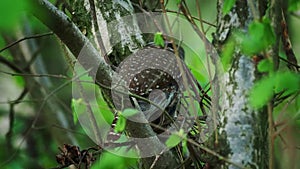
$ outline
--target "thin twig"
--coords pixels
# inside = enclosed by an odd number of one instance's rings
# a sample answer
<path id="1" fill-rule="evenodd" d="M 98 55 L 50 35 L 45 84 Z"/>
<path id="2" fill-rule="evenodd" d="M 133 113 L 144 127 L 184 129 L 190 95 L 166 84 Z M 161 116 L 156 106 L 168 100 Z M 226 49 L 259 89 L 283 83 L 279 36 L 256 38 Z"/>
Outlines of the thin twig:
<path id="1" fill-rule="evenodd" d="M 163 151 L 162 151 L 157 155 L 155 156 L 155 160 L 153 162 L 150 167 L 150 169 L 152 169 L 156 166 L 155 165 L 157 162 L 159 158 L 165 151 L 164 149 Z"/>
<path id="2" fill-rule="evenodd" d="M 184 15 L 191 25 L 192 26 L 194 30 L 202 40 L 204 43 L 206 51 L 207 63 L 208 67 L 209 81 L 212 82 L 212 75 L 211 68 L 209 60 L 209 54 L 211 54 L 213 50 L 210 45 L 209 41 L 206 38 L 201 32 L 198 28 L 195 22 L 192 18 L 191 15 L 186 7 L 186 3 L 181 3 L 179 7 L 184 14 Z M 214 124 L 214 128 L 217 128 L 216 112 L 218 111 L 216 109 L 213 105 L 212 110 Z M 215 143 L 217 146 L 218 142 L 218 132 L 215 132 Z M 214 96 L 214 98 L 219 98 L 216 96 Z M 210 59 L 216 59 L 211 56 L 212 58 Z M 213 85 L 212 83 L 211 86 Z M 184 0 L 183 2 L 185 2 Z"/>
<path id="3" fill-rule="evenodd" d="M 49 99 L 56 93 L 66 86 L 70 83 L 79 78 L 82 76 L 83 76 L 90 72 L 90 70 L 87 70 L 81 74 L 67 81 L 61 85 L 57 88 L 52 91 L 45 97 L 40 106 L 40 108 L 36 114 L 35 117 L 32 122 L 30 127 L 27 129 L 23 135 L 23 140 L 22 138 L 18 146 L 16 151 L 12 154 L 10 156 L 8 159 L 0 164 L 0 167 L 2 167 L 9 163 L 17 154 L 20 150 L 21 147 L 25 140 L 29 135 L 32 129 L 35 129 L 36 126 L 35 126 L 44 107 L 47 102 L 48 98 Z"/>
<path id="4" fill-rule="evenodd" d="M 5 58 L 4 56 L 0 55 L 0 63 L 2 63 L 9 67 L 11 69 L 18 73 L 20 73 L 25 72 L 23 70 L 18 67 L 18 66 L 11 62 L 6 59 Z"/>
<path id="5" fill-rule="evenodd" d="M 279 59 L 284 61 L 290 65 L 294 66 L 295 68 L 300 69 L 300 65 L 295 64 L 282 57 L 279 57 Z"/>
<path id="6" fill-rule="evenodd" d="M 269 103 L 267 108 L 268 114 L 268 126 L 269 124 L 268 130 L 268 134 L 269 142 L 268 146 L 269 152 L 269 168 L 272 169 L 273 169 L 274 161 L 274 140 L 275 138 L 273 132 L 274 134 L 274 128 L 273 111 L 273 104 L 271 103 Z"/>
<path id="7" fill-rule="evenodd" d="M 11 139 L 13 134 L 13 129 L 14 125 L 15 115 L 14 106 L 19 103 L 20 103 L 21 100 L 25 97 L 28 92 L 28 89 L 26 88 L 25 87 L 19 97 L 15 100 L 15 102 L 10 103 L 9 121 L 9 129 L 7 133 L 6 134 L 6 138 L 8 147 L 11 148 L 12 148 L 12 143 Z"/>
<path id="8" fill-rule="evenodd" d="M 195 146 L 196 146 L 203 150 L 209 154 L 210 154 L 224 161 L 237 167 L 242 169 L 246 169 L 245 167 L 230 160 L 216 152 L 210 149 L 209 148 L 202 145 L 196 141 L 192 139 L 188 138 L 184 138 L 186 137 L 180 135 L 177 133 L 171 133 L 166 129 L 160 126 L 154 124 L 152 124 L 156 127 L 165 132 L 168 132 L 165 134 L 175 134 L 181 138 L 183 141 L 183 139 L 187 139 L 187 143 L 188 142 L 194 145 Z"/>
<path id="9" fill-rule="evenodd" d="M 296 71 L 299 71 L 299 68 L 296 66 L 293 65 L 297 65 L 297 59 L 293 49 L 289 34 L 285 17 L 283 10 L 281 9 L 282 18 L 281 25 L 281 38 L 284 50 L 285 53 L 289 64 L 288 65 L 289 69 Z M 297 69 L 293 69 L 293 66 L 296 68 Z M 280 57 L 279 58 L 280 60 Z"/>
<path id="10" fill-rule="evenodd" d="M 22 76 L 37 77 L 49 77 L 54 78 L 65 79 L 69 79 L 71 78 L 64 75 L 63 75 L 59 74 L 61 75 L 47 74 L 35 74 L 19 73 L 13 73 L 1 70 L 0 69 L 0 73 L 2 73 L 13 76 Z"/>
<path id="11" fill-rule="evenodd" d="M 25 40 L 37 38 L 40 38 L 45 36 L 49 36 L 54 34 L 53 32 L 49 32 L 47 33 L 38 34 L 34 35 L 25 37 L 18 40 L 17 41 L 13 42 L 10 44 L 6 46 L 0 50 L 0 53 L 9 48 Z"/>
<path id="12" fill-rule="evenodd" d="M 208 153 L 219 158 L 219 159 L 224 161 L 237 167 L 242 169 L 246 169 L 245 167 L 230 160 L 226 158 L 214 151 L 202 145 L 191 139 L 187 139 L 188 142 L 198 147 Z"/>
<path id="13" fill-rule="evenodd" d="M 196 2 L 197 9 L 199 20 L 200 18 L 200 24 L 202 32 L 205 34 L 203 23 L 202 19 L 200 6 L 199 1 L 200 0 L 195 0 Z"/>
<path id="14" fill-rule="evenodd" d="M 200 22 L 202 22 L 208 25 L 213 27 L 217 27 L 218 26 L 214 24 L 202 19 L 196 18 L 198 17 L 191 16 L 192 18 Z M 166 11 L 170 13 L 174 13 L 182 15 L 184 15 L 184 13 L 176 11 L 170 10 L 171 9 L 166 9 Z M 155 11 L 162 12 L 162 10 L 161 10 L 157 10 Z"/>
<path id="15" fill-rule="evenodd" d="M 275 137 L 279 134 L 288 126 L 291 121 L 300 115 L 300 111 L 298 112 L 294 115 L 295 116 L 289 119 L 288 120 L 283 126 L 283 127 L 279 129 L 279 130 L 274 133 L 274 137 Z M 299 91 L 298 94 L 297 92 L 293 98 L 291 98 L 291 100 L 283 107 L 284 108 L 280 111 L 283 112 L 287 109 L 289 104 L 297 98 L 300 93 Z M 279 116 L 281 116 L 280 114 Z"/>

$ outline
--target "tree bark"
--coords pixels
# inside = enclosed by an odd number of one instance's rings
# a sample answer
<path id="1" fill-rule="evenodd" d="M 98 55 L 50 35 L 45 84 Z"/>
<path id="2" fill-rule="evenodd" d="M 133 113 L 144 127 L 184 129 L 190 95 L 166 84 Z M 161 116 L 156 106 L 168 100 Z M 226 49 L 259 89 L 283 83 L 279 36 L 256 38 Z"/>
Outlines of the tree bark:
<path id="1" fill-rule="evenodd" d="M 228 159 L 233 162 L 248 168 L 268 168 L 268 136 L 267 132 L 268 124 L 268 117 L 265 109 L 259 111 L 252 108 L 249 104 L 249 92 L 255 82 L 259 77 L 256 71 L 256 66 L 251 57 L 241 53 L 239 48 L 235 47 L 233 55 L 233 60 L 229 69 L 225 74 L 223 81 L 225 86 L 220 106 L 221 108 L 221 125 L 218 131 L 220 136 L 221 136 L 219 142 L 226 143 L 230 150 L 227 154 Z M 261 16 L 261 11 L 265 12 L 264 1 L 249 1 L 237 0 L 235 4 L 229 13 L 225 15 L 222 11 L 223 7 L 223 0 L 218 0 L 218 8 L 217 29 L 214 38 L 214 44 L 217 48 L 218 51 L 221 51 L 223 45 L 226 43 L 234 29 L 239 29 L 244 33 L 248 33 L 248 27 L 250 23 Z M 216 168 L 238 168 L 229 163 L 224 163 Z"/>

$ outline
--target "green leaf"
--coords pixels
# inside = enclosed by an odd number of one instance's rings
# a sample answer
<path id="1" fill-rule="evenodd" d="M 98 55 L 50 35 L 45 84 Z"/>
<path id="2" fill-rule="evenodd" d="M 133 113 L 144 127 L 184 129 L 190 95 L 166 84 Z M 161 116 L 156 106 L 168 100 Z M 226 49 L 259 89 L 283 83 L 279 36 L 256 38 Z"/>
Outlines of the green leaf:
<path id="1" fill-rule="evenodd" d="M 269 72 L 273 71 L 273 62 L 269 59 L 265 59 L 261 61 L 260 61 L 257 67 L 259 72 Z"/>
<path id="2" fill-rule="evenodd" d="M 185 137 L 185 134 L 183 129 L 180 129 L 178 133 L 178 134 L 181 138 Z"/>
<path id="3" fill-rule="evenodd" d="M 164 40 L 161 32 L 157 32 L 154 37 L 154 44 L 158 46 L 164 47 L 165 43 L 164 44 Z"/>
<path id="4" fill-rule="evenodd" d="M 250 93 L 250 95 L 249 99 L 251 105 L 256 108 L 260 108 L 265 105 L 266 105 L 268 101 L 272 98 L 274 92 L 277 93 L 285 91 L 284 95 L 287 95 L 292 94 L 298 91 L 300 91 L 300 75 L 292 72 L 287 71 L 289 72 L 279 72 L 259 81 L 255 84 Z"/>
<path id="5" fill-rule="evenodd" d="M 125 109 L 123 112 L 119 112 L 119 114 L 117 122 L 115 127 L 114 130 L 117 133 L 119 133 L 124 131 L 126 126 L 126 117 L 129 117 L 134 115 L 138 113 L 139 111 L 135 109 L 133 109 L 127 108 L 129 109 Z"/>
<path id="6" fill-rule="evenodd" d="M 98 107 L 100 111 L 101 114 L 96 114 L 94 115 L 98 118 L 96 119 L 101 119 L 103 118 L 107 123 L 112 124 L 113 120 L 114 120 L 114 116 L 112 112 L 111 112 L 109 107 L 107 103 L 104 99 L 102 92 L 99 91 L 99 92 L 96 96 Z"/>
<path id="7" fill-rule="evenodd" d="M 182 142 L 182 150 L 184 155 L 188 155 L 189 150 L 188 152 L 187 142 L 187 139 L 184 139 Z"/>
<path id="8" fill-rule="evenodd" d="M 203 75 L 203 72 L 201 72 L 200 73 L 199 68 L 196 68 L 192 66 L 189 66 L 190 69 L 197 81 L 201 83 L 206 83 L 207 82 L 207 78 Z"/>
<path id="9" fill-rule="evenodd" d="M 284 95 L 287 95 L 292 94 L 298 91 L 300 91 L 300 75 L 292 72 L 277 72 L 277 73 L 270 76 L 257 82 L 252 89 L 250 93 L 249 100 L 251 105 L 256 108 L 260 108 L 265 105 L 266 105 L 268 101 L 272 98 L 274 92 L 277 93 L 285 91 Z"/>
<path id="10" fill-rule="evenodd" d="M 73 98 L 71 102 L 71 106 L 73 115 L 73 120 L 74 124 L 77 124 L 78 120 L 78 116 L 82 115 L 81 114 L 85 113 L 86 107 L 82 99 L 83 98 L 75 99 Z"/>
<path id="11" fill-rule="evenodd" d="M 235 46 L 236 46 L 236 42 L 232 39 L 229 39 L 229 40 L 225 45 L 221 54 L 221 61 L 225 70 L 229 70 L 228 69 L 231 64 L 234 52 Z"/>
<path id="12" fill-rule="evenodd" d="M 262 20 L 264 21 L 253 21 L 253 22 L 249 24 L 248 33 L 247 35 L 242 34 L 238 34 L 239 38 L 242 40 L 241 43 L 241 48 L 242 52 L 246 54 L 252 56 L 250 55 L 256 54 L 264 50 L 275 42 L 275 35 L 271 26 L 269 19 L 266 18 Z"/>
<path id="13" fill-rule="evenodd" d="M 126 126 L 126 118 L 125 117 L 120 114 L 122 113 L 119 113 L 119 116 L 115 127 L 114 130 L 116 133 L 119 133 L 124 131 Z"/>
<path id="14" fill-rule="evenodd" d="M 224 15 L 228 14 L 234 5 L 236 1 L 237 0 L 224 0 L 223 9 L 222 10 Z"/>
<path id="15" fill-rule="evenodd" d="M 285 91 L 285 94 L 291 94 L 295 92 L 300 90 L 300 75 L 290 72 L 280 72 L 276 74 L 275 78 L 276 82 L 275 83 L 275 92 L 278 93 L 284 91 Z"/>
<path id="16" fill-rule="evenodd" d="M 266 78 L 261 80 L 256 83 L 250 92 L 249 101 L 251 105 L 255 108 L 260 108 L 267 104 L 268 101 L 272 98 L 274 91 L 273 91 L 275 79 L 272 77 L 268 77 Z"/>
<path id="17" fill-rule="evenodd" d="M 127 117 L 133 116 L 134 115 L 138 113 L 139 111 L 135 109 L 128 108 L 126 109 L 122 112 L 122 116 Z"/>
<path id="18" fill-rule="evenodd" d="M 191 71 L 192 73 L 195 77 L 197 81 L 201 84 L 207 84 L 209 82 L 207 70 L 202 61 L 205 60 L 201 58 L 204 54 L 205 56 L 205 51 L 201 51 L 200 53 L 204 52 L 203 53 L 203 55 L 199 54 L 197 54 L 189 50 L 189 48 L 188 47 L 186 51 L 186 56 L 190 56 L 185 58 L 185 62 L 188 67 Z"/>
<path id="19" fill-rule="evenodd" d="M 179 129 L 181 130 L 178 132 L 173 133 L 167 140 L 166 142 L 166 146 L 170 148 L 175 146 L 178 145 L 185 136 L 184 131 L 183 129 Z"/>
<path id="20" fill-rule="evenodd" d="M 166 146 L 170 148 L 174 147 L 180 143 L 181 139 L 177 134 L 173 134 L 167 139 L 166 143 Z"/>

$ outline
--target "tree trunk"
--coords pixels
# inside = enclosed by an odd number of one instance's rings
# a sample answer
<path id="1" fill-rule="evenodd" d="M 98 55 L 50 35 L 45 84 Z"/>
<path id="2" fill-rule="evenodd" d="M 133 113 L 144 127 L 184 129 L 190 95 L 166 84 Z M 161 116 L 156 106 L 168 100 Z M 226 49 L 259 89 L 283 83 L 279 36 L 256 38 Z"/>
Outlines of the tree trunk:
<path id="1" fill-rule="evenodd" d="M 226 143 L 229 148 L 227 155 L 228 159 L 234 163 L 241 165 L 247 168 L 269 168 L 268 160 L 269 156 L 268 151 L 268 116 L 267 109 L 256 110 L 249 105 L 249 92 L 255 82 L 260 76 L 256 70 L 256 63 L 251 59 L 255 56 L 248 56 L 242 53 L 238 47 L 235 47 L 233 54 L 232 61 L 227 72 L 225 73 L 223 81 L 225 87 L 223 93 L 220 106 L 221 110 L 220 119 L 221 125 L 217 133 L 221 136 L 218 142 Z M 238 29 L 247 35 L 249 23 L 257 19 L 258 19 L 266 13 L 266 1 L 262 0 L 249 1 L 237 0 L 235 4 L 228 14 L 224 15 L 223 10 L 223 0 L 218 0 L 218 8 L 217 29 L 214 38 L 214 45 L 216 46 L 217 50 L 221 52 L 222 48 L 228 40 L 234 29 Z M 226 162 L 226 164 L 222 164 L 222 168 L 238 168 L 235 166 Z M 218 168 L 221 166 L 215 166 Z"/>

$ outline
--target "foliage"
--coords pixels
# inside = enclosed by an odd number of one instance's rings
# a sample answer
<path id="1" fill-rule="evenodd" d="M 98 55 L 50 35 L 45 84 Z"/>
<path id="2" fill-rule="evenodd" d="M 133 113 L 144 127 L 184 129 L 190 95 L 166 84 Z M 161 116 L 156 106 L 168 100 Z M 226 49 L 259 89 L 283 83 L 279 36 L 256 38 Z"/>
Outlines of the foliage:
<path id="1" fill-rule="evenodd" d="M 249 25 L 247 34 L 242 33 L 244 32 L 237 31 L 235 37 L 236 35 L 236 40 L 240 45 L 242 52 L 249 56 L 251 56 L 260 52 L 267 49 L 270 45 L 274 44 L 275 40 L 275 35 L 271 26 L 270 20 L 267 18 L 263 18 L 263 20 L 261 21 L 254 21 L 251 23 Z"/>
<path id="2" fill-rule="evenodd" d="M 168 139 L 166 142 L 167 147 L 171 148 L 177 145 L 184 139 L 186 139 L 186 133 L 185 135 L 183 129 L 181 129 L 177 132 L 173 133 L 172 134 Z"/>
<path id="3" fill-rule="evenodd" d="M 299 94 L 300 88 L 300 75 L 287 71 L 289 72 L 279 72 L 273 73 L 266 77 L 256 83 L 251 92 L 250 97 L 250 102 L 254 107 L 259 108 L 260 108 L 266 105 L 272 98 L 274 94 L 281 94 L 282 96 L 297 95 Z M 264 71 L 267 70 L 264 68 L 260 68 Z M 265 64 L 268 65 L 270 64 Z"/>
<path id="4" fill-rule="evenodd" d="M 159 32 L 155 34 L 154 37 L 154 44 L 158 46 L 164 47 L 165 45 L 163 37 L 161 32 Z"/>
<path id="5" fill-rule="evenodd" d="M 224 47 L 221 54 L 221 61 L 225 70 L 228 70 L 231 65 L 233 56 L 234 54 L 235 47 L 236 45 L 236 41 L 232 38 L 230 38 L 226 43 L 224 46 Z"/>
<path id="6" fill-rule="evenodd" d="M 272 73 L 273 69 L 274 71 L 273 65 L 274 63 L 269 59 L 262 59 L 264 60 L 260 61 L 257 67 L 258 71 L 262 73 Z"/>

